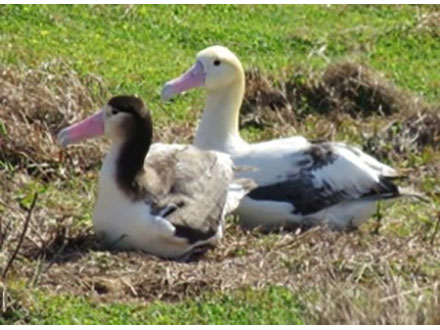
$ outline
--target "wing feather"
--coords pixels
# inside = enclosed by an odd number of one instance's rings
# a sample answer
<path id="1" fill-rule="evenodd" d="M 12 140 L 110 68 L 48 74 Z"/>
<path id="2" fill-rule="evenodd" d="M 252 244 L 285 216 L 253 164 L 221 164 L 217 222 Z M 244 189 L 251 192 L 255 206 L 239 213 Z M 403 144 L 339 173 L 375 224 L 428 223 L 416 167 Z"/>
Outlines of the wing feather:
<path id="1" fill-rule="evenodd" d="M 292 204 L 294 208 L 293 213 L 305 215 L 311 214 L 345 201 L 350 201 L 365 198 L 389 198 L 399 196 L 399 191 L 392 181 L 393 176 L 397 175 L 395 171 L 359 150 L 340 143 L 336 144 L 324 142 L 322 143 L 314 143 L 300 152 L 295 153 L 295 164 L 298 168 L 290 173 L 286 173 L 278 182 L 258 187 L 249 194 L 250 198 L 258 200 L 269 200 L 287 202 Z"/>
<path id="2" fill-rule="evenodd" d="M 229 156 L 215 152 L 202 151 L 192 146 L 187 146 L 183 148 L 165 149 L 157 148 L 150 153 L 146 161 L 145 174 L 141 179 L 143 184 L 146 188 L 146 201 L 152 205 L 153 212 L 166 218 L 176 228 L 175 235 L 187 239 L 191 244 L 201 240 L 206 240 L 216 234 L 221 223 L 228 193 L 228 188 L 233 176 L 233 169 L 232 162 Z"/>

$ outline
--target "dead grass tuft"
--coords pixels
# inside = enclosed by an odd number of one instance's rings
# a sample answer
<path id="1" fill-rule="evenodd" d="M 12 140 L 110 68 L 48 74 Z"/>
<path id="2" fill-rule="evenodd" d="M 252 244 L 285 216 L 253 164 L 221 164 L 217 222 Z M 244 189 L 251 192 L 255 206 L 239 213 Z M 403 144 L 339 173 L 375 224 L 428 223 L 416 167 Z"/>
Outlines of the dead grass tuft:
<path id="1" fill-rule="evenodd" d="M 367 137 L 365 144 L 365 149 L 379 158 L 390 158 L 396 160 L 411 157 L 411 155 L 421 155 L 427 147 L 432 150 L 440 150 L 440 115 L 437 109 L 433 109 L 426 109 L 416 113 L 410 114 L 406 116 L 399 116 L 391 121 L 382 129 Z"/>
<path id="2" fill-rule="evenodd" d="M 417 26 L 416 25 L 417 32 L 428 33 L 433 36 L 435 37 L 439 37 L 440 35 L 440 12 L 436 11 L 425 14 L 423 15 L 419 18 L 419 20 Z"/>
<path id="3" fill-rule="evenodd" d="M 398 89 L 381 75 L 367 66 L 349 62 L 340 62 L 329 65 L 322 75 L 298 68 L 286 81 L 278 81 L 268 77 L 263 77 L 259 70 L 253 69 L 246 73 L 247 90 L 242 110 L 243 117 L 241 122 L 242 126 L 253 125 L 263 127 L 275 120 L 293 123 L 295 118 L 299 120 L 310 114 L 317 114 L 334 116 L 345 113 L 354 118 L 370 116 L 374 114 L 383 116 L 387 116 L 399 112 L 409 112 L 417 107 L 417 101 L 410 95 Z"/>
<path id="4" fill-rule="evenodd" d="M 322 74 L 298 68 L 291 74 L 285 74 L 289 79 L 279 80 L 263 76 L 259 70 L 252 69 L 246 74 L 248 87 L 243 106 L 244 114 L 241 119 L 241 126 L 256 126 L 264 130 L 263 139 L 300 134 L 312 139 L 340 140 L 342 136 L 347 142 L 361 145 L 364 150 L 383 161 L 392 161 L 405 167 L 414 163 L 418 158 L 422 158 L 428 166 L 421 168 L 429 174 L 438 170 L 438 152 L 440 144 L 440 119 L 438 106 L 429 104 L 422 99 L 408 92 L 400 90 L 375 71 L 365 66 L 349 62 L 341 62 L 330 65 Z"/>
<path id="5" fill-rule="evenodd" d="M 280 121 L 294 122 L 295 118 L 294 112 L 292 110 L 289 102 L 285 94 L 274 82 L 267 78 L 263 77 L 259 69 L 255 68 L 246 72 L 246 90 L 240 114 L 240 123 L 242 127 L 251 126 L 260 127 L 260 128 L 269 126 L 275 122 Z"/>
<path id="6" fill-rule="evenodd" d="M 334 111 L 333 109 L 343 112 L 348 113 L 353 116 L 368 116 L 375 114 L 386 116 L 399 112 L 412 107 L 413 101 L 405 92 L 399 90 L 381 75 L 367 66 L 349 62 L 331 64 L 326 70 L 323 76 L 323 81 L 324 87 L 328 92 L 327 100 L 328 106 L 328 110 L 323 109 L 324 112 Z"/>
<path id="7" fill-rule="evenodd" d="M 85 115 L 96 109 L 98 99 L 102 100 L 106 92 L 99 77 L 91 75 L 80 77 L 68 64 L 61 62 L 50 62 L 38 69 L 0 68 L 0 162 L 7 163 L 15 169 L 26 169 L 30 175 L 48 179 L 56 172 L 59 167 L 61 154 L 55 140 L 56 134 L 61 128 L 72 122 L 85 117 Z M 74 165 L 82 170 L 95 166 L 102 156 L 95 145 L 88 143 L 87 147 L 78 148 L 73 152 L 69 152 L 69 161 L 64 164 Z"/>

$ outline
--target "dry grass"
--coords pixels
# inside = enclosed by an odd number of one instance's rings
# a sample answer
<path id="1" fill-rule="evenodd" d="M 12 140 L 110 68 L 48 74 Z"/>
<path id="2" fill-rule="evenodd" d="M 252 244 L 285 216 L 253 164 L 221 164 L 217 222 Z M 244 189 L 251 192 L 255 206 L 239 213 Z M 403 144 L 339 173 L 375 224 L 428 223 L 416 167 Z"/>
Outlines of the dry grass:
<path id="1" fill-rule="evenodd" d="M 54 142 L 54 138 L 59 130 L 68 123 L 75 121 L 96 109 L 100 102 L 107 94 L 100 79 L 92 75 L 80 78 L 67 64 L 60 62 L 53 62 L 34 70 L 26 70 L 15 68 L 0 68 L 0 162 L 7 162 L 9 166 L 20 169 L 25 168 L 30 175 L 46 179 L 50 178 L 56 173 L 60 163 L 60 151 Z M 63 164 L 83 170 L 97 165 L 101 157 L 101 153 L 97 151 L 96 145 L 93 143 L 69 153 L 70 159 Z"/>
<path id="2" fill-rule="evenodd" d="M 318 73 L 297 69 L 283 82 L 270 77 L 263 77 L 258 69 L 251 69 L 246 74 L 247 89 L 245 101 L 243 106 L 242 127 L 250 124 L 262 126 L 266 123 L 272 123 L 274 118 L 273 113 L 276 112 L 285 121 L 291 122 L 295 117 L 299 121 L 309 114 L 320 114 L 334 117 L 345 112 L 354 118 L 370 116 L 374 114 L 385 116 L 400 112 L 407 112 L 420 107 L 417 100 L 409 94 L 398 89 L 384 77 L 367 66 L 349 62 L 340 62 L 329 65 L 323 73 Z"/>
<path id="3" fill-rule="evenodd" d="M 428 33 L 436 37 L 440 37 L 440 12 L 436 11 L 435 11 L 428 13 L 421 16 L 417 25 L 417 28 L 419 33 L 421 32 Z"/>
<path id="4" fill-rule="evenodd" d="M 61 126 L 85 116 L 98 107 L 107 93 L 97 77 L 79 77 L 65 64 L 55 63 L 40 70 L 29 71 L 5 67 L 0 74 L 0 114 L 1 144 L 0 159 L 5 165 L 0 168 L 0 268 L 2 272 L 18 244 L 34 192 L 41 192 L 30 219 L 29 226 L 18 254 L 1 286 L 0 306 L 4 313 L 33 305 L 32 290 L 14 291 L 8 284 L 18 280 L 25 288 L 37 288 L 53 294 L 64 293 L 105 301 L 122 301 L 135 300 L 143 303 L 156 299 L 175 301 L 213 291 L 229 291 L 246 287 L 261 288 L 271 285 L 285 286 L 298 294 L 307 322 L 322 323 L 439 323 L 440 275 L 438 271 L 440 256 L 437 211 L 438 206 L 433 202 L 422 207 L 406 205 L 394 212 L 387 208 L 381 230 L 376 235 L 373 222 L 352 233 L 333 233 L 319 227 L 306 232 L 263 235 L 256 232 L 242 232 L 233 221 L 228 224 L 225 237 L 217 249 L 209 251 L 198 260 L 186 263 L 164 260 L 138 252 L 115 253 L 102 250 L 86 216 L 93 204 L 98 165 L 104 143 L 86 144 L 63 153 L 54 145 L 53 136 Z M 411 166 L 410 157 L 421 157 L 425 168 L 414 175 L 414 180 L 423 191 L 422 182 L 429 176 L 439 183 L 438 174 L 432 172 L 438 160 L 438 116 L 427 107 L 412 108 L 419 101 L 373 75 L 369 69 L 346 63 L 328 68 L 318 83 L 316 74 L 299 85 L 275 82 L 255 71 L 248 74 L 248 90 L 245 106 L 245 119 L 266 127 L 269 135 L 292 131 L 292 121 L 299 133 L 327 134 L 333 139 L 340 131 L 350 137 L 365 133 L 365 145 L 396 162 Z M 179 135 L 188 141 L 192 135 L 194 121 L 192 117 L 184 124 L 157 131 L 157 139 L 172 141 Z M 313 114 L 300 113 L 301 101 L 312 108 Z M 331 95 L 321 113 L 316 110 L 321 101 Z M 438 201 L 440 192 L 432 190 L 428 196 Z M 406 146 L 405 153 L 394 148 Z M 431 156 L 423 159 L 428 150 Z M 395 150 L 391 157 L 387 150 Z M 404 101 L 405 107 L 397 106 Z"/>
<path id="5" fill-rule="evenodd" d="M 162 260 L 139 252 L 112 253 L 100 250 L 89 233 L 73 230 L 66 225 L 62 231 L 70 232 L 67 236 L 63 233 L 54 240 L 54 244 L 37 254 L 31 253 L 16 268 L 22 277 L 29 278 L 29 287 L 37 287 L 56 294 L 67 293 L 105 301 L 119 301 L 136 300 L 142 303 L 156 299 L 176 301 L 211 291 L 227 292 L 239 288 L 262 288 L 272 284 L 287 287 L 302 297 L 308 321 L 322 323 L 438 323 L 439 291 L 440 277 L 437 271 L 440 252 L 438 248 L 439 238 L 432 239 L 433 227 L 423 228 L 409 237 L 388 237 L 364 231 L 349 233 L 334 233 L 318 228 L 300 234 L 288 233 L 281 236 L 241 232 L 231 225 L 220 247 L 207 253 L 202 259 L 188 263 Z"/>
<path id="6" fill-rule="evenodd" d="M 428 147 L 434 150 L 439 150 L 440 144 L 440 114 L 437 108 L 430 109 L 426 108 L 420 110 L 416 109 L 403 118 L 400 116 L 396 116 L 389 121 L 386 126 L 368 137 L 365 143 L 365 149 L 369 152 L 380 158 L 390 158 L 397 161 L 405 155 L 408 157 L 411 154 L 420 154 Z"/>

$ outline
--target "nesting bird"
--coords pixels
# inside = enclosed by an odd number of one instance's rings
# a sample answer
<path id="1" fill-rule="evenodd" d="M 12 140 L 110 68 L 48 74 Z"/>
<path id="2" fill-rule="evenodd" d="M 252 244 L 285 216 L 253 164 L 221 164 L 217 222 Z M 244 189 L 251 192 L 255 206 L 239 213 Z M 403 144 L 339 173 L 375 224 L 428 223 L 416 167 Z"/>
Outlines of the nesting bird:
<path id="1" fill-rule="evenodd" d="M 102 236 L 108 245 L 117 249 L 138 249 L 163 257 L 180 258 L 189 254 L 197 247 L 216 244 L 222 236 L 223 223 L 225 215 L 234 210 L 243 196 L 256 185 L 249 179 L 233 179 L 234 167 L 230 157 L 223 153 L 200 150 L 196 147 L 173 144 L 151 144 L 153 127 L 151 116 L 140 98 L 129 96 L 118 96 L 113 98 L 96 114 L 78 123 L 63 129 L 58 136 L 59 143 L 64 146 L 104 134 L 111 139 L 111 147 L 105 159 L 100 172 L 98 196 L 94 209 L 93 222 L 95 231 Z"/>
<path id="2" fill-rule="evenodd" d="M 356 147 L 339 142 L 319 141 L 311 141 L 301 136 L 297 136 L 249 144 L 239 136 L 239 113 L 245 90 L 245 76 L 240 60 L 228 49 L 221 46 L 212 46 L 198 53 L 195 64 L 183 75 L 165 84 L 162 90 L 162 98 L 166 100 L 191 88 L 202 87 L 206 90 L 205 108 L 195 136 L 194 145 L 203 149 L 225 152 L 231 155 L 235 164 L 255 167 L 256 171 L 240 174 L 254 180 L 259 185 L 242 200 L 237 211 L 244 226 L 250 228 L 259 226 L 271 229 L 301 225 L 324 224 L 336 229 L 344 229 L 358 226 L 372 215 L 376 209 L 376 202 L 414 194 L 398 187 L 392 182 L 398 175 L 397 171 L 373 158 Z"/>

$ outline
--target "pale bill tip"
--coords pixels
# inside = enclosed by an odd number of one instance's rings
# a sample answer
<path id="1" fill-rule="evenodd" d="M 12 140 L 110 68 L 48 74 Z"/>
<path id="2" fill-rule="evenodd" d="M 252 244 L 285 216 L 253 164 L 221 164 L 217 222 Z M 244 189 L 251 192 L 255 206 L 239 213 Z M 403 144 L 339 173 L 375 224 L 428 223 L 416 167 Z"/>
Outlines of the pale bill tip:
<path id="1" fill-rule="evenodd" d="M 173 91 L 173 87 L 171 83 L 166 83 L 162 89 L 161 94 L 162 101 L 163 100 L 167 101 L 169 100 L 173 97 L 174 93 Z"/>
<path id="2" fill-rule="evenodd" d="M 66 129 L 62 129 L 58 134 L 57 137 L 57 142 L 61 147 L 66 148 L 70 141 L 67 135 Z"/>

